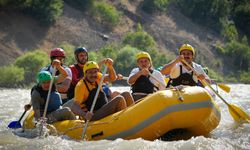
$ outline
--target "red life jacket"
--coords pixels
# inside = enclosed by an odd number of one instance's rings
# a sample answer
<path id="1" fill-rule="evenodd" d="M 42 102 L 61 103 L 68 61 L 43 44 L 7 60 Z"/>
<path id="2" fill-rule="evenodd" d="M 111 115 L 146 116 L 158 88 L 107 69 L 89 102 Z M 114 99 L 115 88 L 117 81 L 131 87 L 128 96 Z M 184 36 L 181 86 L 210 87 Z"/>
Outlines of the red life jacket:
<path id="1" fill-rule="evenodd" d="M 74 96 L 74 91 L 75 87 L 78 82 L 78 81 L 82 79 L 84 75 L 83 72 L 83 67 L 81 67 L 77 64 L 73 64 L 75 65 L 71 65 L 69 68 L 71 69 L 72 75 L 72 79 L 70 87 L 68 91 L 68 95 L 67 93 L 69 99 L 72 99 Z"/>

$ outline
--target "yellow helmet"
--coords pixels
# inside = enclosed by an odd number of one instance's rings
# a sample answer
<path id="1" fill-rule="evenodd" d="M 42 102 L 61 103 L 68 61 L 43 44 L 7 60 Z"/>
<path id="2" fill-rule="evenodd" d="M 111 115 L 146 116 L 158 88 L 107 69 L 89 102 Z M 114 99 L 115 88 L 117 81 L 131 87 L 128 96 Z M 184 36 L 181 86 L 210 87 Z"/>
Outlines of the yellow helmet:
<path id="1" fill-rule="evenodd" d="M 136 60 L 140 59 L 141 58 L 148 58 L 150 61 L 151 63 L 151 55 L 150 57 L 149 53 L 145 52 L 141 51 L 143 52 L 139 52 L 136 56 Z"/>
<path id="2" fill-rule="evenodd" d="M 184 44 L 180 47 L 179 51 L 179 55 L 183 50 L 188 50 L 192 52 L 193 54 L 194 55 L 195 55 L 195 51 L 193 47 L 189 44 Z"/>
<path id="3" fill-rule="evenodd" d="M 99 65 L 95 62 L 93 61 L 90 61 L 86 62 L 86 63 L 83 68 L 84 73 L 84 75 L 86 71 L 92 69 L 99 69 Z"/>

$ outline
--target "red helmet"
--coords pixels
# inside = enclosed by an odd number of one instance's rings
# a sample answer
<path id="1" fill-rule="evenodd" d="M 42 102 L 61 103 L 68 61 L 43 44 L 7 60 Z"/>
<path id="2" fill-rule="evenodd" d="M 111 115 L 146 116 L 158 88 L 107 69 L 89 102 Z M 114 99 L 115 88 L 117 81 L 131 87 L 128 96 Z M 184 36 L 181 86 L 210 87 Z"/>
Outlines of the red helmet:
<path id="1" fill-rule="evenodd" d="M 65 53 L 63 49 L 61 48 L 54 48 L 56 49 L 52 49 L 50 53 L 50 57 L 65 57 Z"/>

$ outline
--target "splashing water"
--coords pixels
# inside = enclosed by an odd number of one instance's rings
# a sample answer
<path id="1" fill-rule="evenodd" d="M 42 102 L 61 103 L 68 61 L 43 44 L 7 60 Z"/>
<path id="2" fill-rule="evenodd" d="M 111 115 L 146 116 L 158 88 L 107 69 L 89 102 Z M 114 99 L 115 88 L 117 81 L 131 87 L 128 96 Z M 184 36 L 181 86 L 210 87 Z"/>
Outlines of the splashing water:
<path id="1" fill-rule="evenodd" d="M 234 122 L 229 113 L 226 105 L 219 99 L 216 101 L 221 108 L 222 116 L 219 126 L 213 131 L 211 133 L 209 137 L 197 136 L 185 141 L 184 140 L 174 141 L 163 141 L 157 140 L 153 141 L 149 141 L 141 139 L 127 140 L 119 139 L 112 141 L 104 140 L 83 142 L 85 141 L 75 141 L 63 136 L 52 136 L 38 137 L 39 129 L 26 130 L 23 133 L 21 129 L 14 131 L 10 129 L 7 129 L 7 125 L 12 121 L 18 120 L 24 110 L 23 105 L 29 103 L 30 95 L 30 90 L 16 89 L 1 89 L 0 92 L 0 149 L 34 149 L 38 150 L 43 149 L 93 149 L 109 149 L 116 150 L 135 149 L 133 150 L 142 149 L 169 149 L 173 150 L 182 149 L 184 150 L 189 149 L 219 149 L 217 150 L 226 149 L 250 149 L 250 124 L 245 124 L 239 125 Z M 236 104 L 242 107 L 250 115 L 250 96 L 249 91 L 250 85 L 234 84 L 229 86 L 232 88 L 230 94 L 223 93 L 221 90 L 220 93 L 228 102 Z M 111 87 L 112 90 L 122 91 L 129 90 L 129 87 Z"/>

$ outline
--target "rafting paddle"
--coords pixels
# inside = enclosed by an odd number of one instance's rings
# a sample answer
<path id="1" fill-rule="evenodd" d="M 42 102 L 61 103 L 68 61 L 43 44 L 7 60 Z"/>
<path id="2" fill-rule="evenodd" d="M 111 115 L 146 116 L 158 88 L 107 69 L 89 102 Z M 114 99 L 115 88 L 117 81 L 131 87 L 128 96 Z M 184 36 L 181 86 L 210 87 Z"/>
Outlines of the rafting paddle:
<path id="1" fill-rule="evenodd" d="M 42 126 L 40 132 L 40 136 L 41 136 L 43 128 L 46 123 L 46 117 L 49 101 L 51 92 L 54 80 L 54 79 L 56 72 L 56 67 L 54 67 L 53 70 L 52 74 L 52 78 L 50 82 L 49 89 L 45 105 L 45 107 L 43 115 L 41 118 L 40 122 Z"/>
<path id="2" fill-rule="evenodd" d="M 228 93 L 229 93 L 231 89 L 228 85 L 221 83 L 216 84 L 219 86 L 217 87 L 219 87 L 224 91 Z"/>
<path id="3" fill-rule="evenodd" d="M 30 103 L 29 105 L 28 103 L 29 107 L 30 108 L 25 109 L 25 110 L 22 114 L 18 121 L 13 121 L 9 123 L 8 128 L 14 129 L 21 128 L 22 127 L 21 122 L 21 121 L 26 113 L 31 107 Z"/>
<path id="4" fill-rule="evenodd" d="M 221 100 L 228 106 L 228 108 L 230 113 L 232 117 L 236 122 L 240 122 L 241 123 L 245 122 L 249 123 L 250 119 L 250 116 L 238 106 L 234 104 L 229 104 L 219 93 L 215 91 L 212 87 L 205 79 L 201 80 L 199 79 L 205 87 L 206 84 Z M 182 60 L 183 63 L 193 71 L 196 76 L 198 76 L 199 75 L 193 67 L 188 64 L 185 60 Z"/>
<path id="5" fill-rule="evenodd" d="M 17 129 L 17 128 L 21 128 L 22 126 L 20 122 L 26 113 L 28 111 L 25 110 L 21 116 L 18 121 L 13 121 L 9 123 L 8 128 Z"/>
<path id="6" fill-rule="evenodd" d="M 99 84 L 94 98 L 90 111 L 90 113 L 93 113 L 94 108 L 99 94 L 101 87 L 105 77 L 105 75 L 107 71 L 107 67 L 106 65 L 102 74 L 102 77 Z M 88 125 L 90 120 L 87 120 L 84 127 L 82 135 L 82 139 L 86 139 L 84 138 L 87 130 Z"/>

